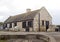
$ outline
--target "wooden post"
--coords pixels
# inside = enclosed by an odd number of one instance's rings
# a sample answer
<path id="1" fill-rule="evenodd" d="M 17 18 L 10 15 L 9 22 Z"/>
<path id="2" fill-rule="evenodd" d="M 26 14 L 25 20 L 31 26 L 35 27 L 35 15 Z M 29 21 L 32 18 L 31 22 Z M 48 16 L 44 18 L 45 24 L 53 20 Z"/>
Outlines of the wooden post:
<path id="1" fill-rule="evenodd" d="M 38 15 L 38 19 L 39 29 L 40 32 L 40 12 Z"/>

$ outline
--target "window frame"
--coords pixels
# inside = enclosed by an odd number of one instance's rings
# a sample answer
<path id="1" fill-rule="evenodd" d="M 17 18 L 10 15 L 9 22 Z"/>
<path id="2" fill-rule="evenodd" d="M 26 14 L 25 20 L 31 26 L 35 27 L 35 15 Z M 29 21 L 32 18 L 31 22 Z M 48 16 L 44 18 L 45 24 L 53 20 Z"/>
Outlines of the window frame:
<path id="1" fill-rule="evenodd" d="M 33 27 L 33 21 L 28 21 L 28 27 Z"/>

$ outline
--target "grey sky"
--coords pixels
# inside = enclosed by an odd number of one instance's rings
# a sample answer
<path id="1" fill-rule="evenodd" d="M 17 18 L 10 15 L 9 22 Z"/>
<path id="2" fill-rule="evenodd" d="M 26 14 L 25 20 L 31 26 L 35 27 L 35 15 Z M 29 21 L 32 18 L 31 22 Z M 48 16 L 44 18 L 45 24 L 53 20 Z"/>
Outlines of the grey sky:
<path id="1" fill-rule="evenodd" d="M 53 19 L 52 18 L 53 22 L 52 20 L 53 24 L 60 24 L 60 18 L 59 20 L 60 16 L 60 1 L 58 0 L 0 0 L 0 22 L 4 21 L 10 16 L 16 15 L 22 13 L 26 12 L 27 7 L 28 8 L 31 8 L 33 10 L 39 9 L 43 6 L 45 6 L 45 7 L 48 11 L 52 17 Z"/>

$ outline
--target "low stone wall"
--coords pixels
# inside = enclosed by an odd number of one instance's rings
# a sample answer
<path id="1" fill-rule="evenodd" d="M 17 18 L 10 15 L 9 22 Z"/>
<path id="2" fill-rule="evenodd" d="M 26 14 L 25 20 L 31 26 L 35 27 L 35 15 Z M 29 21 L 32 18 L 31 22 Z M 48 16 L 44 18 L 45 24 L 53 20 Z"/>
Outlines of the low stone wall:
<path id="1" fill-rule="evenodd" d="M 7 42 L 53 42 L 51 40 L 52 38 L 48 36 L 44 35 L 36 34 L 27 34 L 25 35 L 0 35 L 0 40 L 7 40 Z"/>

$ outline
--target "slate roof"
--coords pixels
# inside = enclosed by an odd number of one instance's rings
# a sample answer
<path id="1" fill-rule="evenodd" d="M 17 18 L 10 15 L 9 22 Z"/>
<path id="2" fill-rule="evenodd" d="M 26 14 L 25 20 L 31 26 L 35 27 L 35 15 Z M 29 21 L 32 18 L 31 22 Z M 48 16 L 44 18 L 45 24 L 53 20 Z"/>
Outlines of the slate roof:
<path id="1" fill-rule="evenodd" d="M 38 13 L 40 9 L 33 11 L 20 14 L 19 15 L 11 16 L 3 23 L 7 23 L 19 21 L 31 19 L 34 19 L 34 16 Z"/>

